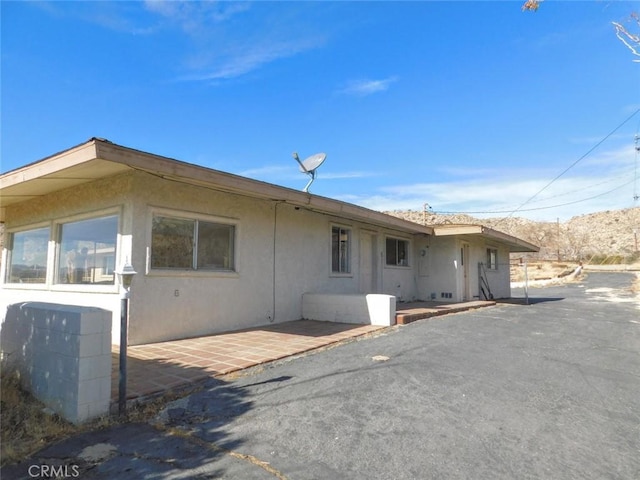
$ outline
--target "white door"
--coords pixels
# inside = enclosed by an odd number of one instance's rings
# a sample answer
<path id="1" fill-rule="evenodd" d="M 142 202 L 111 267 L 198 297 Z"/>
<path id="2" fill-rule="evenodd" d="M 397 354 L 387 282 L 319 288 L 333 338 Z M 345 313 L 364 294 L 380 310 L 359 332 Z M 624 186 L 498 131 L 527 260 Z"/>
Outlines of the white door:
<path id="1" fill-rule="evenodd" d="M 368 232 L 361 232 L 360 237 L 360 251 L 359 260 L 360 282 L 360 289 L 361 293 L 377 293 L 377 270 L 376 239 L 376 235 Z"/>

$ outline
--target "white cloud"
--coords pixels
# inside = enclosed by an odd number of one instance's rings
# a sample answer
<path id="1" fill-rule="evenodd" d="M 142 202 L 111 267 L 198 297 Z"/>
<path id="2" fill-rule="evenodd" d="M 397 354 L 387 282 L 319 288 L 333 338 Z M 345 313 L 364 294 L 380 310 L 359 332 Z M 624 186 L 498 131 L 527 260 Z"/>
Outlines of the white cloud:
<path id="1" fill-rule="evenodd" d="M 567 219 L 575 215 L 610 209 L 633 207 L 633 176 L 619 175 L 596 177 L 576 177 L 561 179 L 553 183 L 544 193 L 525 204 L 549 182 L 543 179 L 506 178 L 493 180 L 484 179 L 398 185 L 389 187 L 382 187 L 372 194 L 353 194 L 340 196 L 340 199 L 380 211 L 397 210 L 420 210 L 426 202 L 437 212 L 453 212 L 467 213 L 480 217 L 495 217 L 506 216 L 515 211 L 514 215 L 543 220 Z"/>
<path id="2" fill-rule="evenodd" d="M 185 57 L 185 65 L 191 72 L 177 78 L 182 81 L 213 81 L 234 79 L 250 73 L 278 60 L 291 57 L 321 46 L 325 44 L 325 33 L 318 34 L 316 30 L 302 28 L 302 22 L 298 22 L 295 14 L 263 8 L 259 3 L 256 11 L 251 11 L 249 2 L 205 2 L 148 0 L 147 4 L 149 9 L 169 19 L 180 27 L 192 39 L 192 47 Z"/>
<path id="3" fill-rule="evenodd" d="M 244 170 L 237 173 L 239 175 L 254 178 L 260 178 L 260 179 L 277 176 L 280 177 L 284 175 L 289 176 L 290 171 L 294 170 L 295 166 L 273 165 L 265 165 L 265 166 Z"/>
<path id="4" fill-rule="evenodd" d="M 253 4 L 248 2 L 170 0 L 146 0 L 142 2 L 45 2 L 39 7 L 56 16 L 69 15 L 114 31 L 138 35 L 157 35 L 176 34 L 186 39 L 185 46 L 180 53 L 182 57 L 171 61 L 188 73 L 177 77 L 182 81 L 211 81 L 237 78 L 278 60 L 290 57 L 324 45 L 326 32 L 318 35 L 316 30 L 305 29 L 295 16 L 286 21 L 270 9 L 262 7 L 262 11 L 252 12 Z M 144 10 L 147 15 L 140 15 L 140 9 Z M 183 42 L 174 38 L 170 42 Z"/>
<path id="5" fill-rule="evenodd" d="M 66 17 L 75 19 L 117 32 L 138 35 L 148 35 L 158 31 L 158 23 L 149 23 L 136 17 L 132 12 L 136 5 L 128 2 L 76 2 L 42 1 L 30 3 L 35 7 L 45 11 L 49 14 L 56 17 Z"/>
<path id="6" fill-rule="evenodd" d="M 252 10 L 247 2 L 206 2 L 147 0 L 146 4 L 149 11 L 165 19 L 167 23 L 177 26 L 188 36 L 190 47 L 184 52 L 183 65 L 190 72 L 178 77 L 178 81 L 214 81 L 234 79 L 240 77 L 281 59 L 292 57 L 324 45 L 327 33 L 303 27 L 304 23 L 292 12 L 283 7 L 279 10 L 269 9 L 260 4 Z"/>
<path id="7" fill-rule="evenodd" d="M 362 96 L 367 96 L 376 93 L 388 90 L 391 84 L 397 81 L 399 77 L 392 76 L 385 79 L 375 80 L 357 80 L 349 82 L 346 87 L 339 90 L 338 93 L 349 95 Z"/>
<path id="8" fill-rule="evenodd" d="M 600 168 L 625 168 L 634 164 L 635 159 L 638 154 L 635 149 L 631 140 L 624 145 L 616 149 L 607 150 L 595 155 L 586 157 L 582 163 L 584 167 L 589 168 L 596 166 Z"/>
<path id="9" fill-rule="evenodd" d="M 604 135 L 600 136 L 593 136 L 575 137 L 571 137 L 567 140 L 571 143 L 576 144 L 580 144 L 595 145 L 602 141 L 604 137 Z M 624 139 L 628 138 L 628 135 L 623 133 L 619 133 L 608 136 L 608 140 L 617 140 Z"/>
<path id="10" fill-rule="evenodd" d="M 496 174 L 496 169 L 491 167 L 481 168 L 450 166 L 444 165 L 446 166 L 440 166 L 436 168 L 436 171 L 442 174 L 458 177 L 488 177 L 492 176 Z"/>
<path id="11" fill-rule="evenodd" d="M 372 177 L 381 175 L 382 174 L 372 172 L 364 171 L 348 171 L 346 172 L 328 172 L 326 173 L 322 172 L 318 172 L 318 177 L 322 177 L 324 179 L 348 179 L 361 178 Z"/>
<path id="12" fill-rule="evenodd" d="M 640 104 L 636 104 L 631 104 L 624 106 L 623 111 L 627 113 L 637 113 L 638 110 L 640 110 Z"/>
<path id="13" fill-rule="evenodd" d="M 239 175 L 265 181 L 273 182 L 277 184 L 293 180 L 303 180 L 306 178 L 303 173 L 299 171 L 298 165 L 293 162 L 289 165 L 267 165 L 260 167 L 244 170 L 236 173 Z M 373 172 L 359 171 L 332 172 L 328 171 L 327 172 L 318 170 L 316 178 L 326 180 L 352 179 L 370 177 L 379 175 Z"/>
<path id="14" fill-rule="evenodd" d="M 246 2 L 226 2 L 212 1 L 198 2 L 186 0 L 145 0 L 144 4 L 146 9 L 150 12 L 161 16 L 169 23 L 177 25 L 186 33 L 190 35 L 204 35 L 213 25 L 227 21 L 237 14 L 248 10 L 250 4 Z"/>
<path id="15" fill-rule="evenodd" d="M 321 45 L 323 41 L 319 39 L 310 39 L 306 40 L 295 40 L 278 42 L 266 40 L 259 42 L 242 45 L 236 45 L 233 51 L 224 54 L 212 56 L 209 60 L 205 59 L 206 55 L 200 55 L 198 63 L 208 63 L 213 64 L 202 68 L 203 72 L 184 76 L 179 80 L 190 81 L 205 81 L 231 79 L 241 76 L 277 60 L 293 56 Z"/>

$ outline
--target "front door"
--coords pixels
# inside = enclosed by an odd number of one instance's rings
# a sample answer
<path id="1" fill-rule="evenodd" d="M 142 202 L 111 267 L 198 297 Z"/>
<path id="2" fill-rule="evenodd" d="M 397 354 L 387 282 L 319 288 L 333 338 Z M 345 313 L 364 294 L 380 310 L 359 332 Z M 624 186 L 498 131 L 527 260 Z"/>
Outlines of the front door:
<path id="1" fill-rule="evenodd" d="M 359 260 L 360 282 L 360 289 L 361 293 L 377 293 L 377 274 L 376 235 L 368 232 L 361 232 L 360 237 L 360 251 Z"/>

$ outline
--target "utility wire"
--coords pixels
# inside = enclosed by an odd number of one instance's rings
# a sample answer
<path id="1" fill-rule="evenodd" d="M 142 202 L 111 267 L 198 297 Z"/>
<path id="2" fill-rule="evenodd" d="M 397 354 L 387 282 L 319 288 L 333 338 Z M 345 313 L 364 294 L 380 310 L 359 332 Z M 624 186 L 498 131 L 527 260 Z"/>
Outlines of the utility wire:
<path id="1" fill-rule="evenodd" d="M 530 202 L 576 165 L 595 150 L 618 130 L 634 117 L 634 116 L 640 112 L 640 107 L 632 113 L 632 114 L 616 127 L 595 145 L 563 171 L 536 193 L 524 202 L 517 208 L 495 225 L 497 225 L 508 218 L 512 217 L 517 212 L 522 210 L 522 208 Z"/>
<path id="2" fill-rule="evenodd" d="M 634 182 L 634 178 L 608 191 L 583 199 L 565 203 L 550 206 L 522 209 L 518 210 L 525 212 L 549 209 L 571 205 L 601 197 L 618 190 Z M 449 211 L 434 211 L 438 214 L 497 214 L 510 212 L 510 210 L 503 210 L 501 211 L 467 211 L 463 212 Z M 509 217 L 505 217 L 495 224 L 497 225 Z"/>
<path id="3" fill-rule="evenodd" d="M 616 182 L 623 178 L 628 178 L 628 173 L 624 173 L 608 179 L 597 183 L 587 185 L 579 188 L 575 188 L 570 191 L 565 191 L 565 192 L 540 198 L 530 202 L 531 203 L 537 203 L 546 202 L 552 199 L 560 197 L 565 197 L 569 195 L 573 195 L 580 192 L 609 183 Z M 510 210 L 506 210 L 505 213 L 512 211 Z M 618 188 L 619 187 L 615 187 L 614 190 Z"/>

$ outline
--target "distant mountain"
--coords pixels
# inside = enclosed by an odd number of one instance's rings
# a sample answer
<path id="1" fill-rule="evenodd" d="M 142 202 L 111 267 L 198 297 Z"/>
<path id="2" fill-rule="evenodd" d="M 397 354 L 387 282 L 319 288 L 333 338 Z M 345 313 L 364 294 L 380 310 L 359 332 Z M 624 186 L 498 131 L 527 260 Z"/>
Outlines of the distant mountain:
<path id="1" fill-rule="evenodd" d="M 447 215 L 418 211 L 389 211 L 385 213 L 417 223 L 430 225 L 451 224 L 479 224 L 520 238 L 541 247 L 539 259 L 582 260 L 604 260 L 608 257 L 621 257 L 625 260 L 637 259 L 640 245 L 640 207 L 618 210 L 610 210 L 573 217 L 568 222 L 538 222 L 518 217 L 478 219 L 464 214 Z"/>

